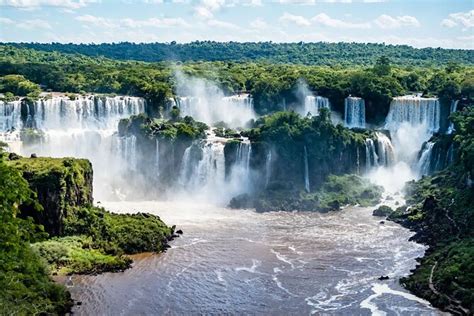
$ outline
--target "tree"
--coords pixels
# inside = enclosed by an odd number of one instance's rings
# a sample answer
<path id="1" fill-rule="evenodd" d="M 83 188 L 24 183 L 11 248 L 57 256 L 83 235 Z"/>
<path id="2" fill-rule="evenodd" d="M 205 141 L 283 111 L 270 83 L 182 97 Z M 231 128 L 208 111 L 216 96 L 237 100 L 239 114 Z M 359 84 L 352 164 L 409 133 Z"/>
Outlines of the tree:
<path id="1" fill-rule="evenodd" d="M 385 76 L 390 74 L 391 72 L 391 66 L 390 64 L 391 62 L 389 58 L 385 56 L 382 56 L 378 58 L 375 64 L 373 69 L 374 73 L 381 76 Z"/>

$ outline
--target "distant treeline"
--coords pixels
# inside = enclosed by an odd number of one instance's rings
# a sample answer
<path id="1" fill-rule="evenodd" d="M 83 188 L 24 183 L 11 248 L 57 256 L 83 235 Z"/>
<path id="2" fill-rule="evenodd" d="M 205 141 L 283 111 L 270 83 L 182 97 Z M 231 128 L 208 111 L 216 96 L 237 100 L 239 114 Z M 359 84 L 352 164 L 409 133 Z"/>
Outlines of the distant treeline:
<path id="1" fill-rule="evenodd" d="M 142 43 L 138 44 L 129 42 L 96 44 L 69 44 L 53 43 L 49 44 L 35 43 L 1 43 L 0 45 L 9 45 L 22 48 L 30 48 L 38 50 L 81 54 L 89 56 L 103 56 L 109 58 L 123 60 L 133 60 L 150 62 L 167 61 L 266 61 L 274 63 L 285 63 L 315 65 L 372 65 L 378 57 L 383 56 L 390 58 L 393 63 L 399 65 L 438 65 L 453 62 L 464 64 L 474 64 L 474 50 L 466 50 L 431 48 L 418 49 L 405 45 L 395 45 L 355 43 L 328 43 L 324 42 L 310 43 L 301 42 L 297 43 L 250 42 L 246 43 L 230 42 L 197 41 L 192 43 L 180 44 L 175 42 L 167 43 Z"/>
<path id="2" fill-rule="evenodd" d="M 177 94 L 176 78 L 175 74 L 177 70 L 188 76 L 205 79 L 212 82 L 227 95 L 247 91 L 252 94 L 255 109 L 258 114 L 267 114 L 289 108 L 301 101 L 298 96 L 299 89 L 304 85 L 315 94 L 327 97 L 331 103 L 331 109 L 344 114 L 344 99 L 349 95 L 365 98 L 366 104 L 366 118 L 369 123 L 380 123 L 387 115 L 392 98 L 413 92 L 419 92 L 427 96 L 438 96 L 441 100 L 444 108 L 449 109 L 451 100 L 460 100 L 465 104 L 474 102 L 474 66 L 452 62 L 430 66 L 416 66 L 394 65 L 392 60 L 385 56 L 378 57 L 370 66 L 329 66 L 251 62 L 216 61 L 210 62 L 162 62 L 150 63 L 139 61 L 123 61 L 100 57 L 92 57 L 79 54 L 69 54 L 0 45 L 0 91 L 7 100 L 21 95 L 36 99 L 41 91 L 53 91 L 75 93 L 103 93 L 140 96 L 146 98 L 153 111 L 167 107 L 170 98 Z"/>

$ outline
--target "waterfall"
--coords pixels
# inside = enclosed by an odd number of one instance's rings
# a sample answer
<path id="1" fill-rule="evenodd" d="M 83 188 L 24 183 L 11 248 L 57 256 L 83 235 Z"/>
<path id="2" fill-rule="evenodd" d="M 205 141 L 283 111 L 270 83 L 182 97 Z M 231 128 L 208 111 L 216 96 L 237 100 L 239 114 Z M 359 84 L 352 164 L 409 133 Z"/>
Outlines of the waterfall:
<path id="1" fill-rule="evenodd" d="M 394 149 L 390 140 L 384 133 L 376 132 L 377 140 L 377 149 L 378 165 L 385 166 L 389 166 L 393 164 L 395 159 L 394 156 Z"/>
<path id="2" fill-rule="evenodd" d="M 156 176 L 159 177 L 160 175 L 160 148 L 159 141 L 160 140 L 156 139 L 155 146 L 155 162 Z"/>
<path id="3" fill-rule="evenodd" d="M 10 144 L 11 143 L 17 142 L 20 140 L 20 136 L 19 132 L 22 127 L 21 110 L 21 101 L 16 101 L 6 102 L 0 101 L 0 141 L 2 141 Z"/>
<path id="4" fill-rule="evenodd" d="M 369 172 L 373 167 L 377 167 L 378 165 L 378 158 L 376 152 L 375 145 L 373 140 L 369 138 L 365 140 L 366 158 L 366 171 Z"/>
<path id="5" fill-rule="evenodd" d="M 193 145 L 189 145 L 185 150 L 182 158 L 180 171 L 179 178 L 179 182 L 182 187 L 186 187 L 186 186 L 189 181 L 192 172 L 191 168 L 193 167 L 193 163 L 191 160 L 191 152 Z"/>
<path id="6" fill-rule="evenodd" d="M 440 125 L 440 104 L 438 98 L 424 98 L 417 96 L 404 96 L 393 98 L 393 99 L 390 105 L 390 109 L 386 119 L 385 129 L 394 130 L 398 129 L 402 123 L 407 122 L 411 125 L 415 126 L 418 125 L 424 125 L 427 131 L 431 133 L 438 132 Z"/>
<path id="7" fill-rule="evenodd" d="M 24 111 L 23 118 L 19 114 L 22 108 L 17 101 L 14 106 L 15 110 L 13 114 L 5 109 L 4 103 L 0 108 L 5 116 L 9 116 L 8 125 L 20 130 L 26 127 L 31 127 L 41 131 L 42 136 L 41 141 L 35 141 L 31 143 L 23 143 L 17 152 L 28 157 L 32 152 L 42 156 L 87 158 L 92 162 L 94 171 L 94 182 L 102 184 L 94 187 L 94 195 L 98 198 L 109 198 L 111 192 L 115 191 L 113 187 L 120 179 L 122 172 L 128 168 L 134 170 L 136 166 L 136 138 L 115 136 L 119 120 L 145 111 L 145 102 L 142 98 L 123 96 L 110 97 L 94 96 L 80 96 L 72 100 L 64 96 L 55 96 L 48 99 L 41 99 L 28 104 L 24 101 L 23 107 Z"/>
<path id="8" fill-rule="evenodd" d="M 307 95 L 306 97 L 305 95 L 304 105 L 302 110 L 298 111 L 302 116 L 305 116 L 309 114 L 313 116 L 315 116 L 319 115 L 319 113 L 320 109 L 325 108 L 330 109 L 330 104 L 328 98 L 317 96 Z"/>
<path id="9" fill-rule="evenodd" d="M 309 173 L 308 156 L 307 152 L 307 148 L 308 147 L 304 146 L 304 180 L 305 188 L 306 192 L 310 193 L 310 186 Z"/>
<path id="10" fill-rule="evenodd" d="M 365 128 L 365 103 L 364 99 L 356 97 L 347 97 L 345 100 L 345 125 L 350 128 Z"/>
<path id="11" fill-rule="evenodd" d="M 180 110 L 182 116 L 191 116 L 195 119 L 211 125 L 218 122 L 224 122 L 234 127 L 244 126 L 249 120 L 257 118 L 254 110 L 253 99 L 249 94 L 242 94 L 230 96 L 224 96 L 220 94 L 205 93 L 205 94 L 198 96 L 181 96 L 175 98 L 176 105 Z"/>
<path id="12" fill-rule="evenodd" d="M 269 149 L 266 157 L 265 168 L 265 187 L 267 187 L 270 181 L 271 174 L 272 170 L 272 151 L 273 150 Z"/>
<path id="13" fill-rule="evenodd" d="M 417 169 L 420 177 L 421 176 L 430 174 L 431 168 L 431 159 L 433 148 L 435 144 L 434 142 L 428 142 L 423 146 L 420 158 L 417 164 Z"/>
<path id="14" fill-rule="evenodd" d="M 450 110 L 450 114 L 452 114 L 457 111 L 457 108 L 459 100 L 453 100 L 451 101 Z M 448 128 L 447 133 L 450 134 L 454 131 L 454 125 L 452 121 L 450 119 L 450 123 Z"/>

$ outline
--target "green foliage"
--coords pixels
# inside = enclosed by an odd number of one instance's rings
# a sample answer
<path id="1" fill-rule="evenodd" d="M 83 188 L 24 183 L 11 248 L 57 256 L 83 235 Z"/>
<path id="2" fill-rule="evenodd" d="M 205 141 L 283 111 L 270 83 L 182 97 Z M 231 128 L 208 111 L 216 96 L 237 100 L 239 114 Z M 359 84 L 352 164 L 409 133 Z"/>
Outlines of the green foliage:
<path id="1" fill-rule="evenodd" d="M 416 231 L 415 240 L 423 242 L 431 246 L 428 254 L 410 276 L 402 280 L 403 284 L 418 295 L 427 299 L 436 306 L 449 310 L 459 310 L 458 301 L 467 309 L 474 310 L 474 285 L 472 281 L 474 276 L 474 208 L 474 191 L 472 187 L 472 178 L 474 150 L 474 112 L 471 105 L 454 115 L 453 120 L 456 126 L 454 138 L 455 145 L 459 146 L 454 164 L 444 170 L 429 177 L 425 177 L 418 181 L 409 183 L 406 188 L 408 209 L 405 206 L 388 217 Z M 437 292 L 431 289 L 429 285 L 431 271 L 433 271 L 433 285 Z"/>
<path id="2" fill-rule="evenodd" d="M 371 183 L 367 180 L 356 175 L 346 175 L 340 176 L 330 175 L 324 183 L 317 194 L 319 198 L 322 208 L 339 208 L 339 206 L 350 205 L 358 205 L 366 207 L 374 205 L 380 202 L 381 196 L 384 189 Z"/>
<path id="3" fill-rule="evenodd" d="M 0 93 L 10 93 L 9 96 L 12 94 L 20 96 L 38 96 L 41 91 L 40 86 L 30 81 L 21 75 L 15 75 L 6 75 L 0 78 Z"/>
<path id="4" fill-rule="evenodd" d="M 30 48 L 47 51 L 80 54 L 91 56 L 105 56 L 109 58 L 125 60 L 139 60 L 151 62 L 170 60 L 193 61 L 235 61 L 242 62 L 252 60 L 264 60 L 269 62 L 326 65 L 350 65 L 357 64 L 370 65 L 382 56 L 389 58 L 396 64 L 407 65 L 428 65 L 434 63 L 451 65 L 453 61 L 471 65 L 474 58 L 471 50 L 460 50 L 431 48 L 417 49 L 404 45 L 367 44 L 361 43 L 327 43 L 323 42 L 313 43 L 275 43 L 269 42 L 249 43 L 227 42 L 222 43 L 210 41 L 197 41 L 191 43 L 181 44 L 177 43 L 173 44 L 159 43 L 139 44 L 126 42 L 110 44 L 66 44 L 54 43 L 50 44 L 28 43 L 11 43 L 5 44 L 17 47 Z"/>
<path id="5" fill-rule="evenodd" d="M 98 273 L 107 271 L 111 272 L 116 271 L 121 271 L 130 267 L 131 259 L 121 256 L 106 254 L 99 250 L 93 248 L 94 244 L 93 240 L 89 237 L 79 236 L 67 236 L 69 237 L 55 238 L 45 241 L 32 244 L 32 248 L 35 253 L 43 259 L 48 266 L 51 272 L 63 275 L 75 273 L 82 274 Z"/>
<path id="6" fill-rule="evenodd" d="M 127 254 L 133 254 L 143 252 L 162 252 L 167 242 L 167 238 L 172 235 L 172 229 L 168 227 L 162 222 L 158 216 L 143 213 L 133 214 L 118 214 L 110 213 L 101 208 L 93 207 L 74 209 L 66 219 L 65 226 L 65 235 L 84 235 L 92 238 L 94 248 L 101 249 L 107 253 L 116 255 Z"/>
<path id="7" fill-rule="evenodd" d="M 66 54 L 0 45 L 0 75 L 20 75 L 48 90 L 79 93 L 86 91 L 92 93 L 113 93 L 140 96 L 147 99 L 149 114 L 159 116 L 160 110 L 167 107 L 169 100 L 176 92 L 176 79 L 173 74 L 177 70 L 187 75 L 200 77 L 214 82 L 227 94 L 245 91 L 252 94 L 256 111 L 260 114 L 266 114 L 292 107 L 299 102 L 297 95 L 298 88 L 301 82 L 306 82 L 310 90 L 329 98 L 333 110 L 344 113 L 344 98 L 350 95 L 364 97 L 367 107 L 366 115 L 369 122 L 381 122 L 388 111 L 391 98 L 411 91 L 440 96 L 447 99 L 473 98 L 474 84 L 472 63 L 458 62 L 455 67 L 441 67 L 448 59 L 439 59 L 435 56 L 449 52 L 445 50 L 436 50 L 431 57 L 425 56 L 419 60 L 424 67 L 408 66 L 406 62 L 399 62 L 411 55 L 387 54 L 379 54 L 369 57 L 363 51 L 372 49 L 370 45 L 344 44 L 345 49 L 353 45 L 357 53 L 353 58 L 365 58 L 366 62 L 351 63 L 347 50 L 339 57 L 349 62 L 337 61 L 337 65 L 329 66 L 324 61 L 326 57 L 315 60 L 318 65 L 303 65 L 304 62 L 288 64 L 288 59 L 292 56 L 286 55 L 285 63 L 272 64 L 264 61 L 251 61 L 239 62 L 237 57 L 230 61 L 218 61 L 175 63 L 164 62 L 150 63 L 131 61 L 119 61 L 96 57 Z M 33 47 L 48 49 L 55 47 L 59 49 L 64 46 L 32 44 Z M 70 46 L 79 52 L 81 47 L 86 51 L 94 46 Z M 117 58 L 116 54 L 128 54 L 114 50 L 110 57 Z M 471 55 L 472 51 L 454 51 L 457 53 Z M 125 49 L 126 45 L 117 44 L 113 47 Z M 256 44 L 248 43 L 246 49 L 250 50 Z M 312 44 L 306 44 L 300 47 L 308 48 Z M 281 44 L 267 44 L 270 47 Z M 174 120 L 180 115 L 173 114 Z M 106 51 L 113 46 L 105 46 Z M 207 56 L 198 60 L 208 60 Z M 141 46 L 134 45 L 132 50 Z M 386 48 L 397 49 L 388 45 Z"/>
<path id="8" fill-rule="evenodd" d="M 69 309 L 71 302 L 69 294 L 63 287 L 55 284 L 50 279 L 40 258 L 32 250 L 28 242 L 35 240 L 36 232 L 39 228 L 28 219 L 24 220 L 17 217 L 20 204 L 35 204 L 31 201 L 34 196 L 27 183 L 16 170 L 6 165 L 0 159 L 0 199 L 0 245 L 0 287 L 2 291 L 0 295 L 0 311 L 7 311 L 11 314 L 28 314 L 49 313 L 60 314 L 64 313 Z"/>

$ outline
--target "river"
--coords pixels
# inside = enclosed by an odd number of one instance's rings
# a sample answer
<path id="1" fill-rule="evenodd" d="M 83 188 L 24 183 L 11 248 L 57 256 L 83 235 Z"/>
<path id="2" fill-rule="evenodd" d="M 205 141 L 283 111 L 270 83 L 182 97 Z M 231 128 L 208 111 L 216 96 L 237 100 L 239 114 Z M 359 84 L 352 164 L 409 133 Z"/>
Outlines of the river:
<path id="1" fill-rule="evenodd" d="M 130 212 L 145 211 L 158 215 L 168 224 L 174 224 L 185 233 L 171 243 L 172 248 L 162 254 L 145 254 L 134 256 L 134 267 L 122 273 L 106 273 L 94 276 L 72 276 L 69 287 L 74 299 L 83 302 L 73 310 L 79 315 L 221 314 L 249 314 L 298 315 L 305 314 L 384 315 L 441 315 L 429 303 L 409 293 L 398 284 L 398 278 L 407 275 L 416 263 L 414 259 L 423 255 L 426 247 L 407 240 L 413 233 L 389 221 L 382 225 L 379 218 L 371 216 L 372 208 L 351 207 L 338 212 L 324 214 L 304 212 L 281 212 L 257 213 L 252 210 L 233 210 L 204 204 L 148 201 L 150 202 L 105 202 L 100 205 L 115 212 Z M 378 281 L 380 275 L 388 275 L 390 280 Z"/>

